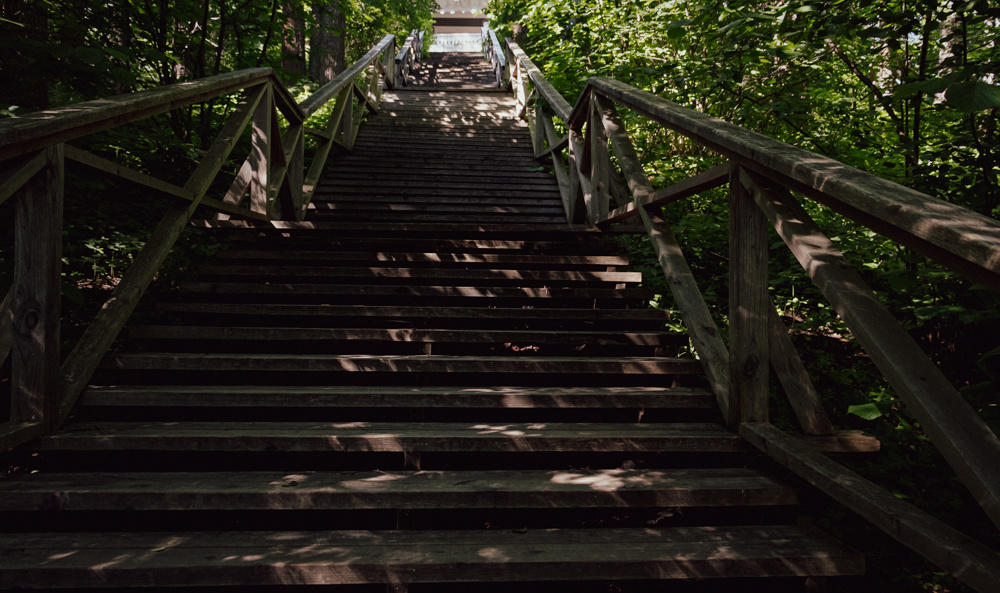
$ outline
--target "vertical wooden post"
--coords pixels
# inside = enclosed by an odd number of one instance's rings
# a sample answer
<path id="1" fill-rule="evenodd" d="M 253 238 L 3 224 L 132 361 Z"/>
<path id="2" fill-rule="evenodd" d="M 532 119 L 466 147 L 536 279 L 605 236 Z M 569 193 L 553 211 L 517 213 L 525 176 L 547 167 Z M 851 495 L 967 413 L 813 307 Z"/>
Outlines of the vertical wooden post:
<path id="1" fill-rule="evenodd" d="M 60 310 L 64 175 L 63 144 L 45 149 L 46 166 L 21 188 L 15 198 L 15 263 L 14 298 L 12 310 L 13 324 L 11 422 L 45 422 L 47 431 L 54 428 L 59 416 L 58 412 L 60 353 Z"/>
<path id="2" fill-rule="evenodd" d="M 611 165 L 608 144 L 608 135 L 604 124 L 600 106 L 596 94 L 592 94 L 590 103 L 588 128 L 591 168 L 591 200 L 587 210 L 591 221 L 597 221 L 607 217 L 609 210 L 611 169 Z"/>
<path id="3" fill-rule="evenodd" d="M 730 173 L 729 202 L 730 206 L 729 315 L 730 326 L 729 347 L 730 411 L 728 421 L 731 427 L 736 427 L 741 422 L 768 422 L 768 382 L 769 366 L 768 352 L 769 310 L 771 306 L 768 291 L 768 220 L 740 181 L 739 167 L 734 161 Z"/>
<path id="4" fill-rule="evenodd" d="M 354 114 L 354 82 L 345 87 L 348 92 L 345 97 L 345 105 L 341 121 L 341 130 L 339 133 L 345 145 L 351 146 L 351 135 L 353 130 Z"/>
<path id="5" fill-rule="evenodd" d="M 296 220 L 303 220 L 305 215 L 303 189 L 305 174 L 304 143 L 305 139 L 304 129 L 305 123 L 294 123 L 290 126 L 289 133 L 290 139 L 295 143 L 289 159 L 287 173 L 288 182 L 291 193 L 291 200 L 293 208 L 292 214 Z"/>
<path id="6" fill-rule="evenodd" d="M 272 127 L 271 123 L 273 107 L 271 83 L 266 83 L 267 87 L 263 96 L 254 111 L 252 121 L 250 162 L 252 170 L 250 189 L 250 209 L 254 212 L 266 214 L 268 207 L 267 201 L 269 184 L 269 170 L 271 163 L 271 139 Z"/>

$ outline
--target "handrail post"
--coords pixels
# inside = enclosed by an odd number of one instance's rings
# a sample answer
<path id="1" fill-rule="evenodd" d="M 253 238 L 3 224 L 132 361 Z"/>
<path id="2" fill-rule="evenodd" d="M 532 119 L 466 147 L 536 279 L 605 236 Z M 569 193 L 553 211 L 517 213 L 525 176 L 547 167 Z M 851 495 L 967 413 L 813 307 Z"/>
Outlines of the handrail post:
<path id="1" fill-rule="evenodd" d="M 250 190 L 250 210 L 264 215 L 269 211 L 267 202 L 269 183 L 269 174 L 271 150 L 271 135 L 272 101 L 273 89 L 268 81 L 263 96 L 255 109 L 252 120 L 250 161 L 252 172 Z"/>
<path id="2" fill-rule="evenodd" d="M 43 422 L 47 430 L 53 430 L 58 422 L 61 279 L 64 173 L 63 144 L 58 144 L 44 150 L 46 165 L 16 193 L 15 200 L 15 269 L 13 314 L 13 335 L 11 392 L 11 422 Z"/>
<path id="3" fill-rule="evenodd" d="M 729 371 L 730 389 L 729 426 L 735 428 L 742 422 L 768 422 L 769 387 L 768 329 L 770 300 L 768 293 L 768 220 L 740 180 L 739 166 L 733 161 L 730 172 L 729 209 L 730 256 L 729 261 Z"/>

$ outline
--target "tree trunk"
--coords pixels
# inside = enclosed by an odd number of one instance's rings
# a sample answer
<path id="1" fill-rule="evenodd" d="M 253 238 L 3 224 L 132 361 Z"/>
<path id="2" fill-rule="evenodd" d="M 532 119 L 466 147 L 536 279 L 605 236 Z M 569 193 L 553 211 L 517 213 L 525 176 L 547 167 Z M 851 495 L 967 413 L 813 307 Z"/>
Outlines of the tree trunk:
<path id="1" fill-rule="evenodd" d="M 296 0 L 285 0 L 283 7 L 285 21 L 282 50 L 282 68 L 290 79 L 306 76 L 306 39 L 302 5 Z"/>
<path id="2" fill-rule="evenodd" d="M 314 4 L 313 9 L 316 25 L 310 39 L 310 51 L 309 74 L 312 79 L 321 84 L 326 84 L 345 68 L 345 49 L 343 33 L 345 26 L 345 18 L 336 1 L 326 2 L 318 2 Z"/>

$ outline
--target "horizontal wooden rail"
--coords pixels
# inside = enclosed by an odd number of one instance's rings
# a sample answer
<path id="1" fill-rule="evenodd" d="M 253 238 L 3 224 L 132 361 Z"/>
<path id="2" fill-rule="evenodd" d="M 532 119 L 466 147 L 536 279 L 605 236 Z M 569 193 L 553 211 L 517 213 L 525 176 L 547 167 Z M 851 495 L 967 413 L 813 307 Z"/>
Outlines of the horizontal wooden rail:
<path id="1" fill-rule="evenodd" d="M 407 77 L 415 62 L 419 61 L 423 48 L 423 31 L 414 29 L 405 41 L 401 49 L 396 55 L 394 59 L 393 84 L 404 86 L 408 84 Z"/>
<path id="2" fill-rule="evenodd" d="M 351 148 L 366 112 L 378 109 L 383 87 L 395 84 L 394 35 L 387 35 L 358 61 L 299 105 L 269 68 L 255 68 L 106 99 L 95 100 L 0 121 L 0 201 L 15 199 L 15 283 L 0 306 L 0 362 L 11 356 L 11 421 L 0 425 L 0 451 L 56 428 L 68 417 L 77 398 L 196 210 L 205 206 L 216 211 L 218 219 L 238 218 L 261 221 L 289 218 L 301 221 L 334 144 Z M 60 365 L 59 332 L 61 278 L 63 177 L 67 161 L 108 178 L 124 181 L 174 200 L 75 347 Z M 154 115 L 240 92 L 243 96 L 183 187 L 175 185 L 72 146 L 68 142 Z M 248 127 L 252 145 L 227 193 L 220 199 L 206 195 Z M 305 138 L 308 120 L 333 98 L 336 102 L 323 128 L 308 174 L 305 170 Z M 412 42 L 410 50 L 419 50 L 419 41 Z"/>
<path id="3" fill-rule="evenodd" d="M 768 294 L 768 226 L 773 226 L 963 482 L 996 525 L 1000 523 L 1000 440 L 913 341 L 792 197 L 791 189 L 994 289 L 1000 289 L 1000 222 L 826 158 L 700 113 L 609 78 L 592 78 L 571 109 L 517 45 L 508 39 L 509 71 L 518 106 L 531 128 L 536 157 L 551 160 L 560 183 L 568 221 L 609 226 L 637 215 L 642 220 L 690 337 L 729 426 L 795 472 L 960 579 L 982 590 L 997 590 L 997 555 L 818 454 L 817 450 L 863 451 L 879 448 L 872 438 L 835 430 Z M 657 207 L 728 184 L 730 242 L 729 345 L 723 341 L 676 239 Z M 723 156 L 728 161 L 663 189 L 653 188 L 617 111 L 619 106 L 679 133 Z M 795 441 L 769 424 L 768 367 L 772 367 L 806 436 Z M 556 131 L 552 118 L 557 115 L 569 129 L 564 141 Z"/>
<path id="4" fill-rule="evenodd" d="M 591 90 L 693 139 L 748 168 L 806 195 L 885 235 L 906 245 L 996 290 L 1000 290 L 1000 222 L 814 153 L 770 138 L 676 104 L 613 79 L 591 78 L 585 94 Z M 569 117 L 570 124 L 579 124 L 585 116 L 579 103 Z"/>

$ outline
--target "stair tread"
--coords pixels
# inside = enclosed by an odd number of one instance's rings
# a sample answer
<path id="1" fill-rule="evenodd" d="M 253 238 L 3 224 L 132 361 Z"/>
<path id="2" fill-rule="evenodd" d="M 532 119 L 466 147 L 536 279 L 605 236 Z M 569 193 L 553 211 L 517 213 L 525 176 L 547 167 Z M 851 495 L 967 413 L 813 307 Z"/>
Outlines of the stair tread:
<path id="1" fill-rule="evenodd" d="M 140 586 L 155 582 L 161 585 L 349 584 L 454 581 L 563 580 L 634 578 L 692 578 L 733 576 L 812 576 L 860 574 L 864 561 L 857 553 L 814 529 L 779 526 L 771 527 L 720 527 L 653 529 L 556 530 L 390 531 L 108 533 L 82 534 L 15 534 L 0 541 L 0 569 L 9 577 L 7 583 L 28 582 L 41 586 Z"/>
<path id="2" fill-rule="evenodd" d="M 0 481 L 0 511 L 57 510 L 212 510 L 345 509 L 528 508 L 787 505 L 796 503 L 796 489 L 749 469 L 707 469 L 639 470 L 610 469 L 602 470 L 387 471 L 312 472 L 106 472 L 27 475 Z"/>
<path id="3" fill-rule="evenodd" d="M 242 386 L 188 385 L 166 386 L 153 385 L 92 387 L 83 393 L 82 405 L 225 406 L 323 407 L 329 406 L 374 408 L 379 407 L 416 407 L 532 409 L 554 407 L 588 408 L 593 407 L 675 407 L 710 408 L 715 406 L 715 395 L 708 390 L 684 387 L 484 387 L 300 386 Z"/>
<path id="4" fill-rule="evenodd" d="M 742 452 L 750 449 L 742 438 L 716 423 L 668 423 L 654 424 L 582 423 L 370 422 L 298 422 L 77 422 L 34 442 L 37 450 L 126 450 L 213 451 L 422 452 L 563 452 L 573 451 L 662 452 L 667 451 Z"/>
<path id="5" fill-rule="evenodd" d="M 98 368 L 107 369 L 159 370 L 191 370 L 337 372 L 449 372 L 453 373 L 486 372 L 565 374 L 601 374 L 605 373 L 651 375 L 667 373 L 697 374 L 703 371 L 699 360 L 685 358 L 657 357 L 510 356 L 398 355 L 368 354 L 355 354 L 341 355 L 331 354 L 237 353 L 109 353 Z"/>

